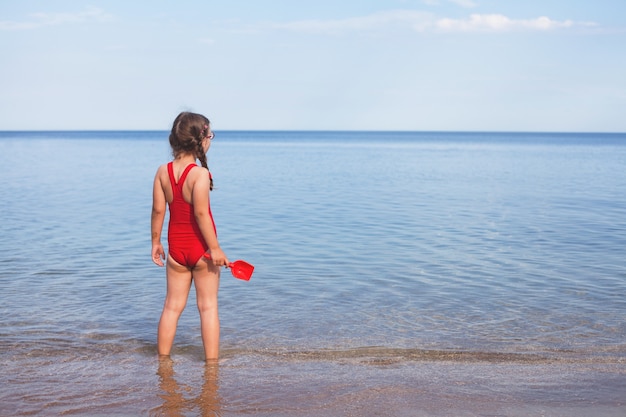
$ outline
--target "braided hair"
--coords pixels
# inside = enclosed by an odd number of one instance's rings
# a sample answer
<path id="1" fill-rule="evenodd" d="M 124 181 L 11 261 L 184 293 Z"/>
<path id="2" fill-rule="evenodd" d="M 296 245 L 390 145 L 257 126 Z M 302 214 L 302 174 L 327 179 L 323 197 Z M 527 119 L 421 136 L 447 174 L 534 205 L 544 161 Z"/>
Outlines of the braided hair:
<path id="1" fill-rule="evenodd" d="M 183 153 L 189 153 L 194 155 L 200 162 L 202 166 L 208 170 L 207 160 L 202 143 L 208 134 L 210 123 L 209 119 L 202 115 L 196 113 L 186 112 L 182 112 L 175 119 L 169 136 L 169 140 L 172 150 L 173 156 L 176 157 Z M 213 190 L 213 181 L 211 177 L 210 182 L 210 190 Z"/>

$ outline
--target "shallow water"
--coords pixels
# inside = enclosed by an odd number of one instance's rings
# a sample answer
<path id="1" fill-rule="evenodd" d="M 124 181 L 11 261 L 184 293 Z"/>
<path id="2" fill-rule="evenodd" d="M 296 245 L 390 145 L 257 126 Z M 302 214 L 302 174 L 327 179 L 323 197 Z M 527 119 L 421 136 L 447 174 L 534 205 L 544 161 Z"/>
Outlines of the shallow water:
<path id="1" fill-rule="evenodd" d="M 219 132 L 208 155 L 217 188 L 210 197 L 221 243 L 230 259 L 245 259 L 257 267 L 251 282 L 236 281 L 225 270 L 221 283 L 222 360 L 217 369 L 204 368 L 194 293 L 180 322 L 171 365 L 160 363 L 155 356 L 156 327 L 164 295 L 164 271 L 151 264 L 149 225 L 152 179 L 157 166 L 170 158 L 166 132 L 0 132 L 0 184 L 6 198 L 0 200 L 3 221 L 0 225 L 0 362 L 2 366 L 0 409 L 2 415 L 113 414 L 195 415 L 214 411 L 224 415 L 417 415 L 514 415 L 568 415 L 582 415 L 592 407 L 594 415 L 624 415 L 626 344 L 626 261 L 626 135 L 333 132 Z"/>

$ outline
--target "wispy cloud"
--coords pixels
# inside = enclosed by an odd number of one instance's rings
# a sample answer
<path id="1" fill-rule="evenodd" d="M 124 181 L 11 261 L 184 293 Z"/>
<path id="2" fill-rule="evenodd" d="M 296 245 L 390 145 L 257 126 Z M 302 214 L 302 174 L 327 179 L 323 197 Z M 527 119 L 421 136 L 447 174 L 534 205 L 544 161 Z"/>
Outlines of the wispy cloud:
<path id="1" fill-rule="evenodd" d="M 393 28 L 407 28 L 417 32 L 495 32 L 518 31 L 545 31 L 572 28 L 576 26 L 598 26 L 592 22 L 576 22 L 569 20 L 558 21 L 544 16 L 531 19 L 515 19 L 499 14 L 473 14 L 466 18 L 461 19 L 439 18 L 432 13 L 413 10 L 393 10 L 389 11 L 383 11 L 364 16 L 330 20 L 303 20 L 284 23 L 278 23 L 270 24 L 270 28 L 308 33 L 334 35 L 355 32 L 365 32 Z M 468 5 L 470 1 L 458 0 Z"/>
<path id="2" fill-rule="evenodd" d="M 417 30 L 424 30 L 431 24 L 433 17 L 431 13 L 408 10 L 393 10 L 391 11 L 384 11 L 365 16 L 347 18 L 330 20 L 305 20 L 283 23 L 276 23 L 271 26 L 276 29 L 285 29 L 300 32 L 323 34 L 338 34 L 348 32 L 363 31 L 367 31 L 394 26 L 407 26 Z"/>
<path id="3" fill-rule="evenodd" d="M 438 30 L 449 32 L 492 32 L 515 31 L 521 30 L 532 31 L 536 30 L 541 31 L 569 28 L 576 26 L 593 26 L 593 23 L 580 23 L 569 20 L 560 21 L 554 20 L 544 16 L 532 19 L 512 19 L 506 16 L 499 14 L 472 14 L 469 18 L 463 19 L 450 19 L 446 18 L 437 20 L 435 25 Z"/>
<path id="4" fill-rule="evenodd" d="M 26 30 L 49 26 L 56 26 L 66 24 L 71 24 L 89 21 L 104 21 L 109 20 L 113 17 L 100 8 L 90 7 L 83 11 L 77 12 L 55 13 L 45 13 L 43 12 L 31 14 L 29 19 L 21 21 L 0 21 L 0 30 Z"/>
<path id="5" fill-rule="evenodd" d="M 470 0 L 446 0 L 450 3 L 452 3 L 465 8 L 473 8 L 479 6 L 474 1 Z M 422 3 L 430 6 L 434 6 L 442 4 L 440 0 L 422 0 Z"/>
<path id="6" fill-rule="evenodd" d="M 474 1 L 470 0 L 450 0 L 450 2 L 458 5 L 465 8 L 472 8 L 477 7 L 477 5 Z"/>

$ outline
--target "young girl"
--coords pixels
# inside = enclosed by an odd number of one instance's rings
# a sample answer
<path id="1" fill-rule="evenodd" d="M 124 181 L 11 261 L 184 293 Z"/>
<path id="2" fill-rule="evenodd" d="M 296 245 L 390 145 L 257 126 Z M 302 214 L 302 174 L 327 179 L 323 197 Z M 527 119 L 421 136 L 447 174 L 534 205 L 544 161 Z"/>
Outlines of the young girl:
<path id="1" fill-rule="evenodd" d="M 161 267 L 166 257 L 161 241 L 161 235 L 167 204 L 170 212 L 168 232 L 168 252 L 166 264 L 167 293 L 158 329 L 157 344 L 159 356 L 169 356 L 173 343 L 179 318 L 186 305 L 192 281 L 195 285 L 201 324 L 201 331 L 206 361 L 218 359 L 220 330 L 217 299 L 221 266 L 226 266 L 230 263 L 219 245 L 210 207 L 209 192 L 212 188 L 213 182 L 207 165 L 206 154 L 214 136 L 207 118 L 199 114 L 183 112 L 175 119 L 169 138 L 174 160 L 159 167 L 154 178 L 151 225 L 152 237 L 152 261 Z M 198 166 L 196 160 L 200 160 L 202 167 Z"/>

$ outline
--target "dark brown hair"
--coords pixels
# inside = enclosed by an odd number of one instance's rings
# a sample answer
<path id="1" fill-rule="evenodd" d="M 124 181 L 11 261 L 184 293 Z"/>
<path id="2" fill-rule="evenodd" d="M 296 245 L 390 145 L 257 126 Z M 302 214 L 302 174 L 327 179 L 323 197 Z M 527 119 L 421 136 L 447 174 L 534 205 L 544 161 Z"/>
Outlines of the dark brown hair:
<path id="1" fill-rule="evenodd" d="M 188 153 L 192 154 L 200 161 L 202 166 L 208 169 L 207 159 L 202 144 L 203 139 L 207 136 L 209 130 L 210 122 L 208 118 L 200 114 L 188 112 L 181 112 L 174 121 L 171 132 L 169 136 L 169 140 L 172 150 L 173 156 L 175 157 L 182 153 Z M 210 185 L 210 189 L 213 190 L 213 181 L 211 178 Z"/>

